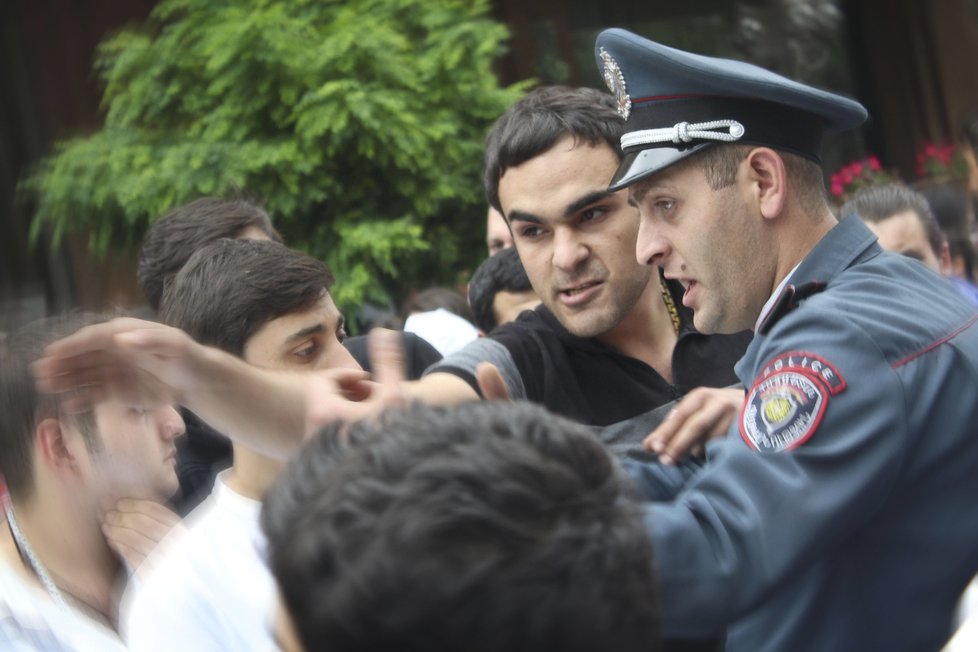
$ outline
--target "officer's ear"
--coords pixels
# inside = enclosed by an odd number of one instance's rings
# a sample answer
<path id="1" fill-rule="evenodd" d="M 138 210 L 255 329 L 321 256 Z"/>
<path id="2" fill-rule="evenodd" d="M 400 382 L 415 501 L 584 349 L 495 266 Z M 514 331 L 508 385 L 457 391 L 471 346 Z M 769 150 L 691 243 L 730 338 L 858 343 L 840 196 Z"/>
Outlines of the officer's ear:
<path id="1" fill-rule="evenodd" d="M 755 202 L 759 212 L 765 219 L 774 219 L 781 215 L 785 207 L 787 196 L 787 175 L 785 165 L 781 156 L 771 148 L 759 147 L 754 149 L 748 154 L 743 163 L 742 168 L 748 186 L 748 190 Z"/>

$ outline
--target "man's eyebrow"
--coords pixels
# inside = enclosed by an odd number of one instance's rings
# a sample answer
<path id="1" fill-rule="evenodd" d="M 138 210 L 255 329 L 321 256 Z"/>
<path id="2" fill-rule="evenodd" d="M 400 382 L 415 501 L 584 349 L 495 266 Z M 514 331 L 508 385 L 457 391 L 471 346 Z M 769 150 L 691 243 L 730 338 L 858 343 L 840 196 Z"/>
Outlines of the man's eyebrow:
<path id="1" fill-rule="evenodd" d="M 507 217 L 510 222 L 517 221 L 522 221 L 537 224 L 542 224 L 544 220 L 541 218 L 531 213 L 517 210 L 512 210 Z"/>
<path id="2" fill-rule="evenodd" d="M 607 198 L 615 194 L 607 190 L 601 190 L 592 192 L 585 195 L 574 201 L 567 206 L 564 212 L 564 217 L 570 217 L 582 209 L 590 205 Z"/>
<path id="3" fill-rule="evenodd" d="M 286 339 L 286 343 L 291 343 L 301 339 L 310 335 L 322 333 L 326 330 L 320 322 L 319 324 L 312 325 L 295 332 Z"/>
<path id="4" fill-rule="evenodd" d="M 568 204 L 563 213 L 564 218 L 571 217 L 583 208 L 616 194 L 605 189 L 588 193 Z M 514 209 L 509 213 L 507 217 L 510 222 L 517 221 L 522 221 L 537 224 L 541 224 L 546 221 L 534 214 Z"/>

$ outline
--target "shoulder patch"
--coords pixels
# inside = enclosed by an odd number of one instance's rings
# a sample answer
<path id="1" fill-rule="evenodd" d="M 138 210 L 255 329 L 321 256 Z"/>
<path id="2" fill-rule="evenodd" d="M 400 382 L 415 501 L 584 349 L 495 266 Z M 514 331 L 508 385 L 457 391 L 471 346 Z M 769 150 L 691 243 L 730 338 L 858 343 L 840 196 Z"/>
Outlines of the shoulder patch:
<path id="1" fill-rule="evenodd" d="M 763 379 L 782 371 L 794 370 L 816 378 L 825 385 L 831 395 L 835 395 L 845 390 L 847 386 L 845 380 L 838 371 L 836 367 L 818 355 L 802 351 L 791 351 L 778 356 L 765 364 L 757 379 Z"/>
<path id="2" fill-rule="evenodd" d="M 794 369 L 783 369 L 766 375 L 762 375 L 747 395 L 740 417 L 740 432 L 745 442 L 754 449 L 763 452 L 779 452 L 796 448 L 805 442 L 816 430 L 824 414 L 831 391 L 808 373 Z"/>
<path id="3" fill-rule="evenodd" d="M 764 365 L 747 396 L 740 417 L 740 429 L 743 439 L 755 450 L 767 452 L 790 450 L 803 444 L 815 431 L 823 416 L 830 397 L 844 391 L 848 384 L 834 365 L 818 355 L 803 351 L 789 351 L 777 356 Z"/>

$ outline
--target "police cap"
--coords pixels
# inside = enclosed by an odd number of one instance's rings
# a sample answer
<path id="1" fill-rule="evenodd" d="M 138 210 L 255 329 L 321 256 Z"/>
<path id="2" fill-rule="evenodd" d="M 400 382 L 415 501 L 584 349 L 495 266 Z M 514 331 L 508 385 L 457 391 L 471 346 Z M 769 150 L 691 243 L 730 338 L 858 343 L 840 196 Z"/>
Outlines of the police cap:
<path id="1" fill-rule="evenodd" d="M 823 132 L 853 128 L 867 119 L 866 109 L 856 101 L 799 83 L 748 63 L 693 54 L 662 45 L 621 29 L 608 29 L 599 34 L 595 47 L 597 63 L 611 92 L 616 96 L 619 112 L 626 121 L 625 133 L 620 140 L 624 158 L 610 185 L 610 190 L 618 190 L 668 167 L 703 149 L 722 142 L 767 146 L 817 161 Z"/>

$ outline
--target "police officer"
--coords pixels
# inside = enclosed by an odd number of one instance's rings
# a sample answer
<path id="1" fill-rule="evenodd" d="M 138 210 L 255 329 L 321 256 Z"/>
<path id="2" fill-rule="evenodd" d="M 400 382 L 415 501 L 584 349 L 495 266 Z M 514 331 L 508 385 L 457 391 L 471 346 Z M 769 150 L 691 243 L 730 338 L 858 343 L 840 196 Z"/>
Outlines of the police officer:
<path id="1" fill-rule="evenodd" d="M 697 636 L 726 630 L 728 650 L 934 650 L 949 636 L 954 602 L 978 567 L 978 317 L 935 272 L 903 257 L 884 252 L 857 216 L 837 221 L 826 204 L 817 155 L 822 132 L 856 127 L 866 119 L 865 109 L 854 101 L 799 84 L 749 64 L 688 54 L 613 28 L 598 35 L 596 58 L 628 124 L 621 142 L 625 155 L 609 189 L 627 188 L 642 217 L 636 256 L 684 285 L 683 304 L 694 310 L 694 325 L 704 333 L 729 333 L 752 327 L 756 336 L 736 369 L 747 390 L 742 408 L 725 441 L 712 446 L 708 464 L 673 502 L 649 503 L 646 516 L 657 560 L 666 635 Z"/>

